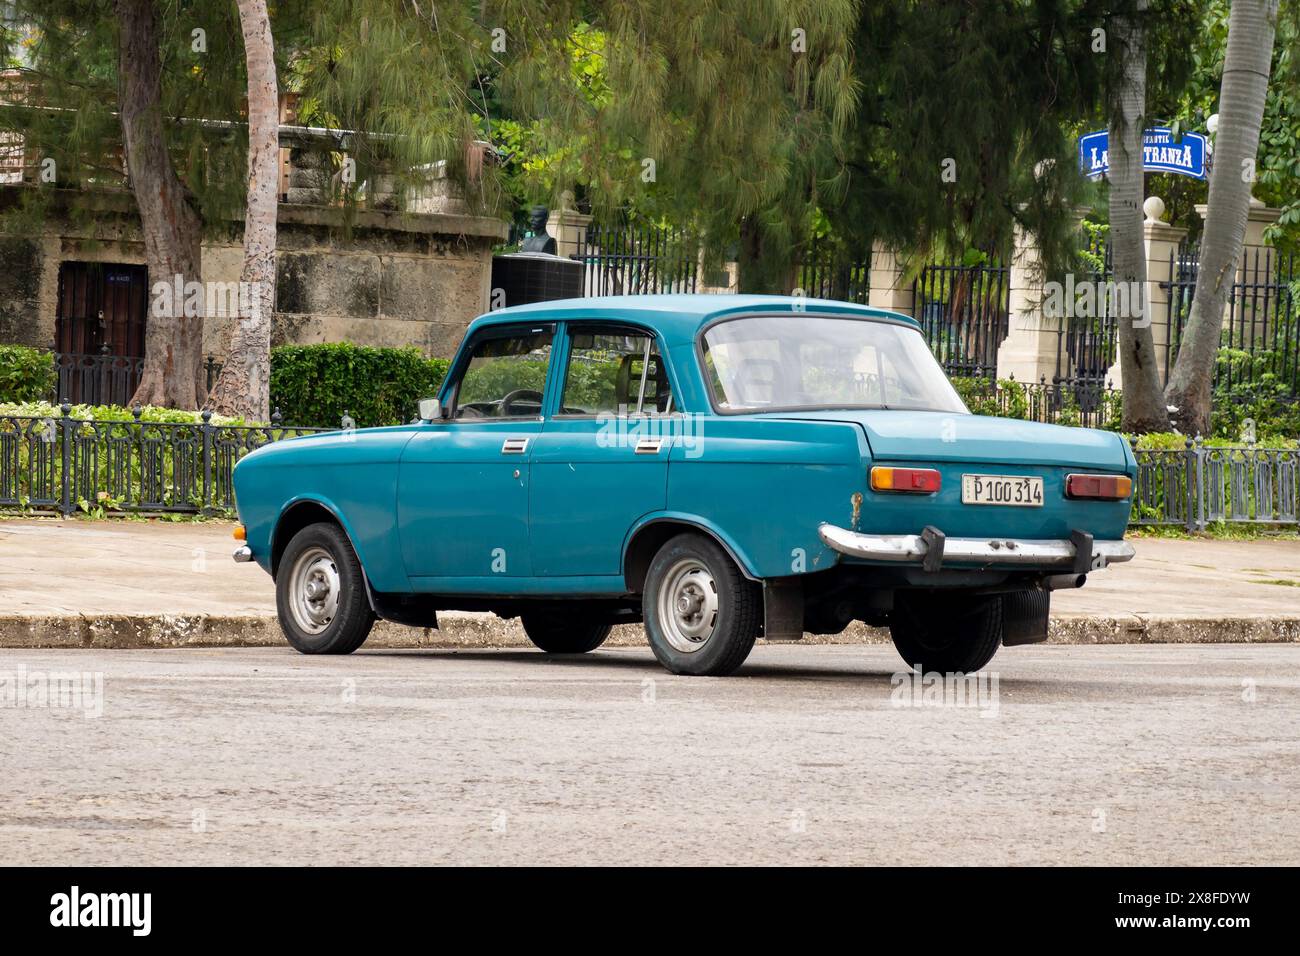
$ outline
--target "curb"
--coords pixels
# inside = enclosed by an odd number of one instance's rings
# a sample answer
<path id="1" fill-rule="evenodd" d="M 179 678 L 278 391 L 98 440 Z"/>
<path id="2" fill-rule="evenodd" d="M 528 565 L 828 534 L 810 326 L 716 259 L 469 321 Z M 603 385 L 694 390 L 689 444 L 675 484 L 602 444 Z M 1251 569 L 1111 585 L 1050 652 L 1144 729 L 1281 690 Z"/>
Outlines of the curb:
<path id="1" fill-rule="evenodd" d="M 64 615 L 0 615 L 0 649 L 84 648 L 109 649 L 284 646 L 284 640 L 274 615 L 160 615 L 156 614 Z M 1300 643 L 1300 616 L 1252 615 L 1208 618 L 1130 614 L 1117 617 L 1068 616 L 1051 618 L 1048 643 L 1064 645 L 1097 644 L 1228 643 Z M 477 648 L 530 646 L 517 619 L 503 620 L 493 615 L 445 612 L 441 617 L 441 629 L 418 629 L 379 621 L 365 646 L 375 648 Z M 805 635 L 804 643 L 849 645 L 889 643 L 888 631 L 856 622 L 838 636 Z M 615 626 L 605 646 L 644 646 L 645 640 L 641 625 Z"/>

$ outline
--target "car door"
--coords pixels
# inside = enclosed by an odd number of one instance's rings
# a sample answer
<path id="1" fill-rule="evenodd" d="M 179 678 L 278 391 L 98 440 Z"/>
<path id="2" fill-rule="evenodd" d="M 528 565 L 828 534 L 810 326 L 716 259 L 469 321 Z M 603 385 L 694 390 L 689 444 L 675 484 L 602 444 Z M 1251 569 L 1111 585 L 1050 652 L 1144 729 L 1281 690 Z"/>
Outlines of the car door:
<path id="1" fill-rule="evenodd" d="M 557 379 L 559 399 L 533 449 L 530 494 L 531 551 L 534 575 L 587 576 L 617 575 L 621 570 L 622 550 L 628 531 L 641 516 L 665 508 L 669 451 L 672 445 L 674 416 L 669 372 L 654 334 L 639 327 L 572 321 L 565 324 L 564 367 Z"/>
<path id="2" fill-rule="evenodd" d="M 542 426 L 542 413 L 550 375 L 554 325 L 487 327 L 468 345 L 442 394 L 449 418 L 423 424 L 404 450 L 399 473 L 398 511 L 403 560 L 414 587 L 421 590 L 438 590 L 440 579 L 484 579 L 529 577 L 530 573 L 528 511 L 529 459 Z"/>

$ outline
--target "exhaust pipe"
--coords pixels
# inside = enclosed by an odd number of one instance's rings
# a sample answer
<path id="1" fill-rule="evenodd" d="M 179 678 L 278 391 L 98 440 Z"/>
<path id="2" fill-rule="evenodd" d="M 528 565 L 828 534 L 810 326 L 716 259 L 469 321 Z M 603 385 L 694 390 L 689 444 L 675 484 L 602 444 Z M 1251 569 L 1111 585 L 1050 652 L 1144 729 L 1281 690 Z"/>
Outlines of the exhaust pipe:
<path id="1" fill-rule="evenodd" d="M 1050 591 L 1060 589 L 1070 589 L 1083 587 L 1087 578 L 1086 574 L 1071 574 L 1048 575 L 1042 580 L 1041 587 L 1045 590 Z"/>

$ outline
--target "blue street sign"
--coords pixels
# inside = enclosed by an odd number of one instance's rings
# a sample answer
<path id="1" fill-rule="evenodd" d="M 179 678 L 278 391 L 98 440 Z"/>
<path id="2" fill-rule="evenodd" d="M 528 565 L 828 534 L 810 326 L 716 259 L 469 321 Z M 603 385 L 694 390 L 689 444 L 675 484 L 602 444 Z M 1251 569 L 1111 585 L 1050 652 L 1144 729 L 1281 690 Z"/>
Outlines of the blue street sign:
<path id="1" fill-rule="evenodd" d="M 1143 140 L 1143 167 L 1144 171 L 1171 173 L 1202 179 L 1206 178 L 1207 141 L 1204 135 L 1192 132 L 1185 132 L 1181 140 L 1176 139 L 1169 127 L 1156 127 L 1145 130 Z M 1079 136 L 1080 168 L 1088 178 L 1096 178 L 1108 172 L 1108 132 L 1104 130 Z"/>

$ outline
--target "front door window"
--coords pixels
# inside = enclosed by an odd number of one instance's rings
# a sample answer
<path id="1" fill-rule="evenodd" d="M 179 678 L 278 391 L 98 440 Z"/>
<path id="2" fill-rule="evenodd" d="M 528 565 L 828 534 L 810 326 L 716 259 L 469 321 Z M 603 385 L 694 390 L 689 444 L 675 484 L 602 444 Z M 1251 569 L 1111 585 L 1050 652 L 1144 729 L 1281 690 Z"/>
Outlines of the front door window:
<path id="1" fill-rule="evenodd" d="M 552 343 L 552 331 L 544 329 L 484 339 L 475 345 L 455 396 L 454 418 L 466 420 L 487 419 L 538 418 L 541 414 Z"/>

